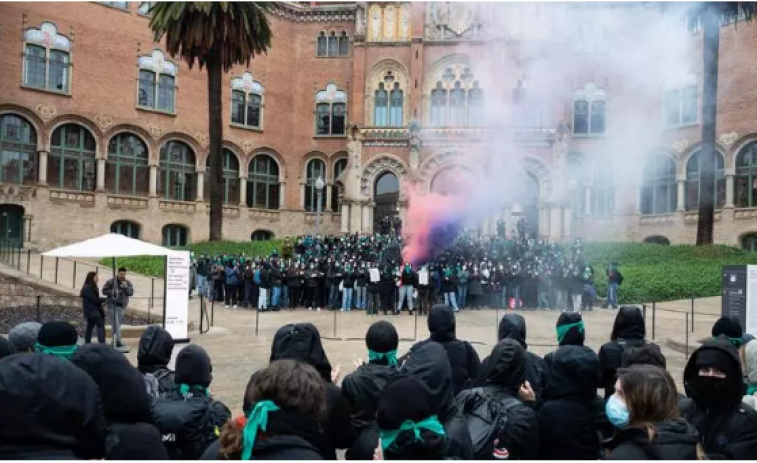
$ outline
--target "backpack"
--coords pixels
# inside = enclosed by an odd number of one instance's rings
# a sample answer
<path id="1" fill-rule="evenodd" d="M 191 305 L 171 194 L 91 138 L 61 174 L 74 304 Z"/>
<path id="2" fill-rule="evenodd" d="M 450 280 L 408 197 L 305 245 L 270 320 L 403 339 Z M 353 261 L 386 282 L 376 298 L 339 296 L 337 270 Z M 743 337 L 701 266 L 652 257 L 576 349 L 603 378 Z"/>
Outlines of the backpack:
<path id="1" fill-rule="evenodd" d="M 148 394 L 152 398 L 157 398 L 161 396 L 160 385 L 161 380 L 173 372 L 169 370 L 165 369 L 159 371 L 156 373 L 145 373 L 143 376 L 147 390 Z"/>
<path id="2" fill-rule="evenodd" d="M 483 387 L 470 390 L 462 405 L 462 410 L 472 441 L 475 460 L 491 460 L 494 449 L 494 442 L 503 431 L 507 422 L 507 412 L 510 408 L 522 404 L 516 397 L 509 397 L 499 400 L 486 393 Z"/>

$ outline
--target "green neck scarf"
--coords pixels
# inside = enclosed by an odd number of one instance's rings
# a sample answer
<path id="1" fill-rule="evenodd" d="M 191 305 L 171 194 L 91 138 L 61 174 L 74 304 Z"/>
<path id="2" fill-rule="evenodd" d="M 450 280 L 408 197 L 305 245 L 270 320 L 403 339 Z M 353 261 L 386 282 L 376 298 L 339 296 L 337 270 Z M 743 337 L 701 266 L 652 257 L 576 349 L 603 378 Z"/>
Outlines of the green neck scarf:
<path id="1" fill-rule="evenodd" d="M 35 352 L 37 353 L 53 355 L 61 358 L 70 359 L 72 355 L 76 352 L 78 345 L 62 346 L 50 347 L 35 343 Z"/>
<path id="2" fill-rule="evenodd" d="M 380 440 L 383 452 L 392 445 L 400 433 L 407 431 L 412 431 L 414 434 L 416 442 L 422 440 L 420 433 L 421 430 L 428 430 L 435 434 L 442 436 L 446 436 L 444 428 L 438 419 L 437 415 L 433 415 L 417 423 L 409 420 L 407 420 L 396 430 L 380 430 Z"/>
<path id="3" fill-rule="evenodd" d="M 579 322 L 557 326 L 556 329 L 558 344 L 562 342 L 565 336 L 570 329 L 575 327 L 578 328 L 579 332 L 583 334 L 584 332 L 584 325 L 583 321 L 579 321 Z"/>
<path id="4" fill-rule="evenodd" d="M 738 349 L 744 344 L 743 338 L 739 337 L 738 338 L 730 337 L 726 337 L 726 338 L 732 345 Z M 718 339 L 715 337 L 711 338 L 714 339 Z"/>
<path id="5" fill-rule="evenodd" d="M 377 360 L 386 359 L 389 365 L 397 365 L 397 351 L 395 350 L 384 353 L 375 352 L 369 349 L 368 352 L 368 358 L 370 362 L 377 361 Z"/>
<path id="6" fill-rule="evenodd" d="M 201 386 L 192 386 L 185 384 L 177 384 L 179 391 L 181 395 L 186 396 L 195 391 L 197 391 L 203 394 L 207 397 L 211 396 L 210 395 L 209 389 Z"/>
<path id="7" fill-rule="evenodd" d="M 268 422 L 268 414 L 271 412 L 281 410 L 273 401 L 265 400 L 257 403 L 248 416 L 248 419 L 243 431 L 243 446 L 241 460 L 249 460 L 253 459 L 252 454 L 257 434 L 259 430 L 266 431 Z"/>
<path id="8" fill-rule="evenodd" d="M 757 391 L 757 384 L 749 384 L 747 387 L 746 395 L 754 395 Z"/>

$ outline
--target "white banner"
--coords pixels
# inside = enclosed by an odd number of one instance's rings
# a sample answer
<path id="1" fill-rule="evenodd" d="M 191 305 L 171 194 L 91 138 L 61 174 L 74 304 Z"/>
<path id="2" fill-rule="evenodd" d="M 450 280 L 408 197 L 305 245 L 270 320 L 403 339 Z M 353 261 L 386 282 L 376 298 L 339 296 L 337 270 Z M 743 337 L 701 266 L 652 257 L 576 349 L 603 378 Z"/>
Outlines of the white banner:
<path id="1" fill-rule="evenodd" d="M 191 260 L 189 251 L 177 251 L 167 256 L 165 303 L 165 328 L 175 340 L 188 338 L 188 317 L 190 270 Z"/>
<path id="2" fill-rule="evenodd" d="M 747 265 L 747 277 L 746 296 L 747 294 L 745 319 L 746 325 L 743 329 L 747 333 L 757 333 L 757 265 Z"/>

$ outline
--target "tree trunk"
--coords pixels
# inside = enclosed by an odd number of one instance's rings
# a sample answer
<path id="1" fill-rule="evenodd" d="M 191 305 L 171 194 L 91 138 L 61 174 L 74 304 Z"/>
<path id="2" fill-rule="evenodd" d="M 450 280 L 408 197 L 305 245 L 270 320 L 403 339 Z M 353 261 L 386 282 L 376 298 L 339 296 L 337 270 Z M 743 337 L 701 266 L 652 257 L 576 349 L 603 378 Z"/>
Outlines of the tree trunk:
<path id="1" fill-rule="evenodd" d="M 222 141 L 223 137 L 222 112 L 222 80 L 223 72 L 220 59 L 220 53 L 211 52 L 211 56 L 207 63 L 208 83 L 208 88 L 209 151 L 209 165 L 211 178 L 209 178 L 210 213 L 209 230 L 209 241 L 220 241 L 223 237 L 223 205 L 224 187 L 222 163 Z"/>
<path id="2" fill-rule="evenodd" d="M 714 220 L 715 188 L 716 144 L 716 128 L 719 54 L 720 26 L 716 6 L 709 4 L 704 7 L 702 16 L 703 32 L 703 90 L 701 138 L 703 142 L 699 156 L 700 186 L 700 194 L 697 229 L 697 246 L 713 244 Z"/>

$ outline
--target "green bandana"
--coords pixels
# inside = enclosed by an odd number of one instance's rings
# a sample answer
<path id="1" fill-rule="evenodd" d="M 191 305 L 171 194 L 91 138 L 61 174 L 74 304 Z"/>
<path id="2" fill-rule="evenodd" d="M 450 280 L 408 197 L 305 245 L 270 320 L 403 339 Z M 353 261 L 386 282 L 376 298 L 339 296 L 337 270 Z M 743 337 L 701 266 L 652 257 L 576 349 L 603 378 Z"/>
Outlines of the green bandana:
<path id="1" fill-rule="evenodd" d="M 417 423 L 407 420 L 396 430 L 380 430 L 380 440 L 383 452 L 392 445 L 400 433 L 407 431 L 411 431 L 414 433 L 416 441 L 420 441 L 421 439 L 420 431 L 425 429 L 441 436 L 446 436 L 444 428 L 438 419 L 437 415 L 433 415 Z"/>
<path id="2" fill-rule="evenodd" d="M 268 414 L 273 411 L 277 411 L 281 409 L 276 404 L 269 400 L 265 400 L 257 403 L 248 416 L 248 419 L 243 431 L 243 448 L 241 458 L 243 460 L 251 460 L 256 437 L 259 430 L 266 431 L 268 422 Z"/>
<path id="3" fill-rule="evenodd" d="M 35 352 L 37 353 L 53 355 L 59 357 L 63 358 L 68 359 L 76 352 L 78 345 L 62 346 L 50 347 L 35 343 Z"/>
<path id="4" fill-rule="evenodd" d="M 749 384 L 747 388 L 746 395 L 754 395 L 757 390 L 757 384 Z"/>
<path id="5" fill-rule="evenodd" d="M 557 326 L 556 329 L 558 343 L 561 343 L 569 330 L 574 327 L 577 327 L 580 333 L 584 333 L 584 325 L 583 321 L 579 321 L 579 322 Z"/>
<path id="6" fill-rule="evenodd" d="M 738 349 L 744 344 L 743 338 L 739 337 L 740 338 L 727 337 L 726 338 L 732 345 Z M 718 339 L 715 337 L 711 338 L 714 339 Z"/>
<path id="7" fill-rule="evenodd" d="M 368 357 L 369 361 L 378 361 L 376 360 L 386 359 L 389 365 L 397 365 L 397 356 L 396 358 L 397 351 L 395 350 L 384 353 L 375 352 L 369 349 L 368 352 Z"/>
<path id="8" fill-rule="evenodd" d="M 186 396 L 190 394 L 193 390 L 198 391 L 202 393 L 209 398 L 210 394 L 208 389 L 201 386 L 192 386 L 185 384 L 177 384 L 179 391 L 181 395 Z"/>

